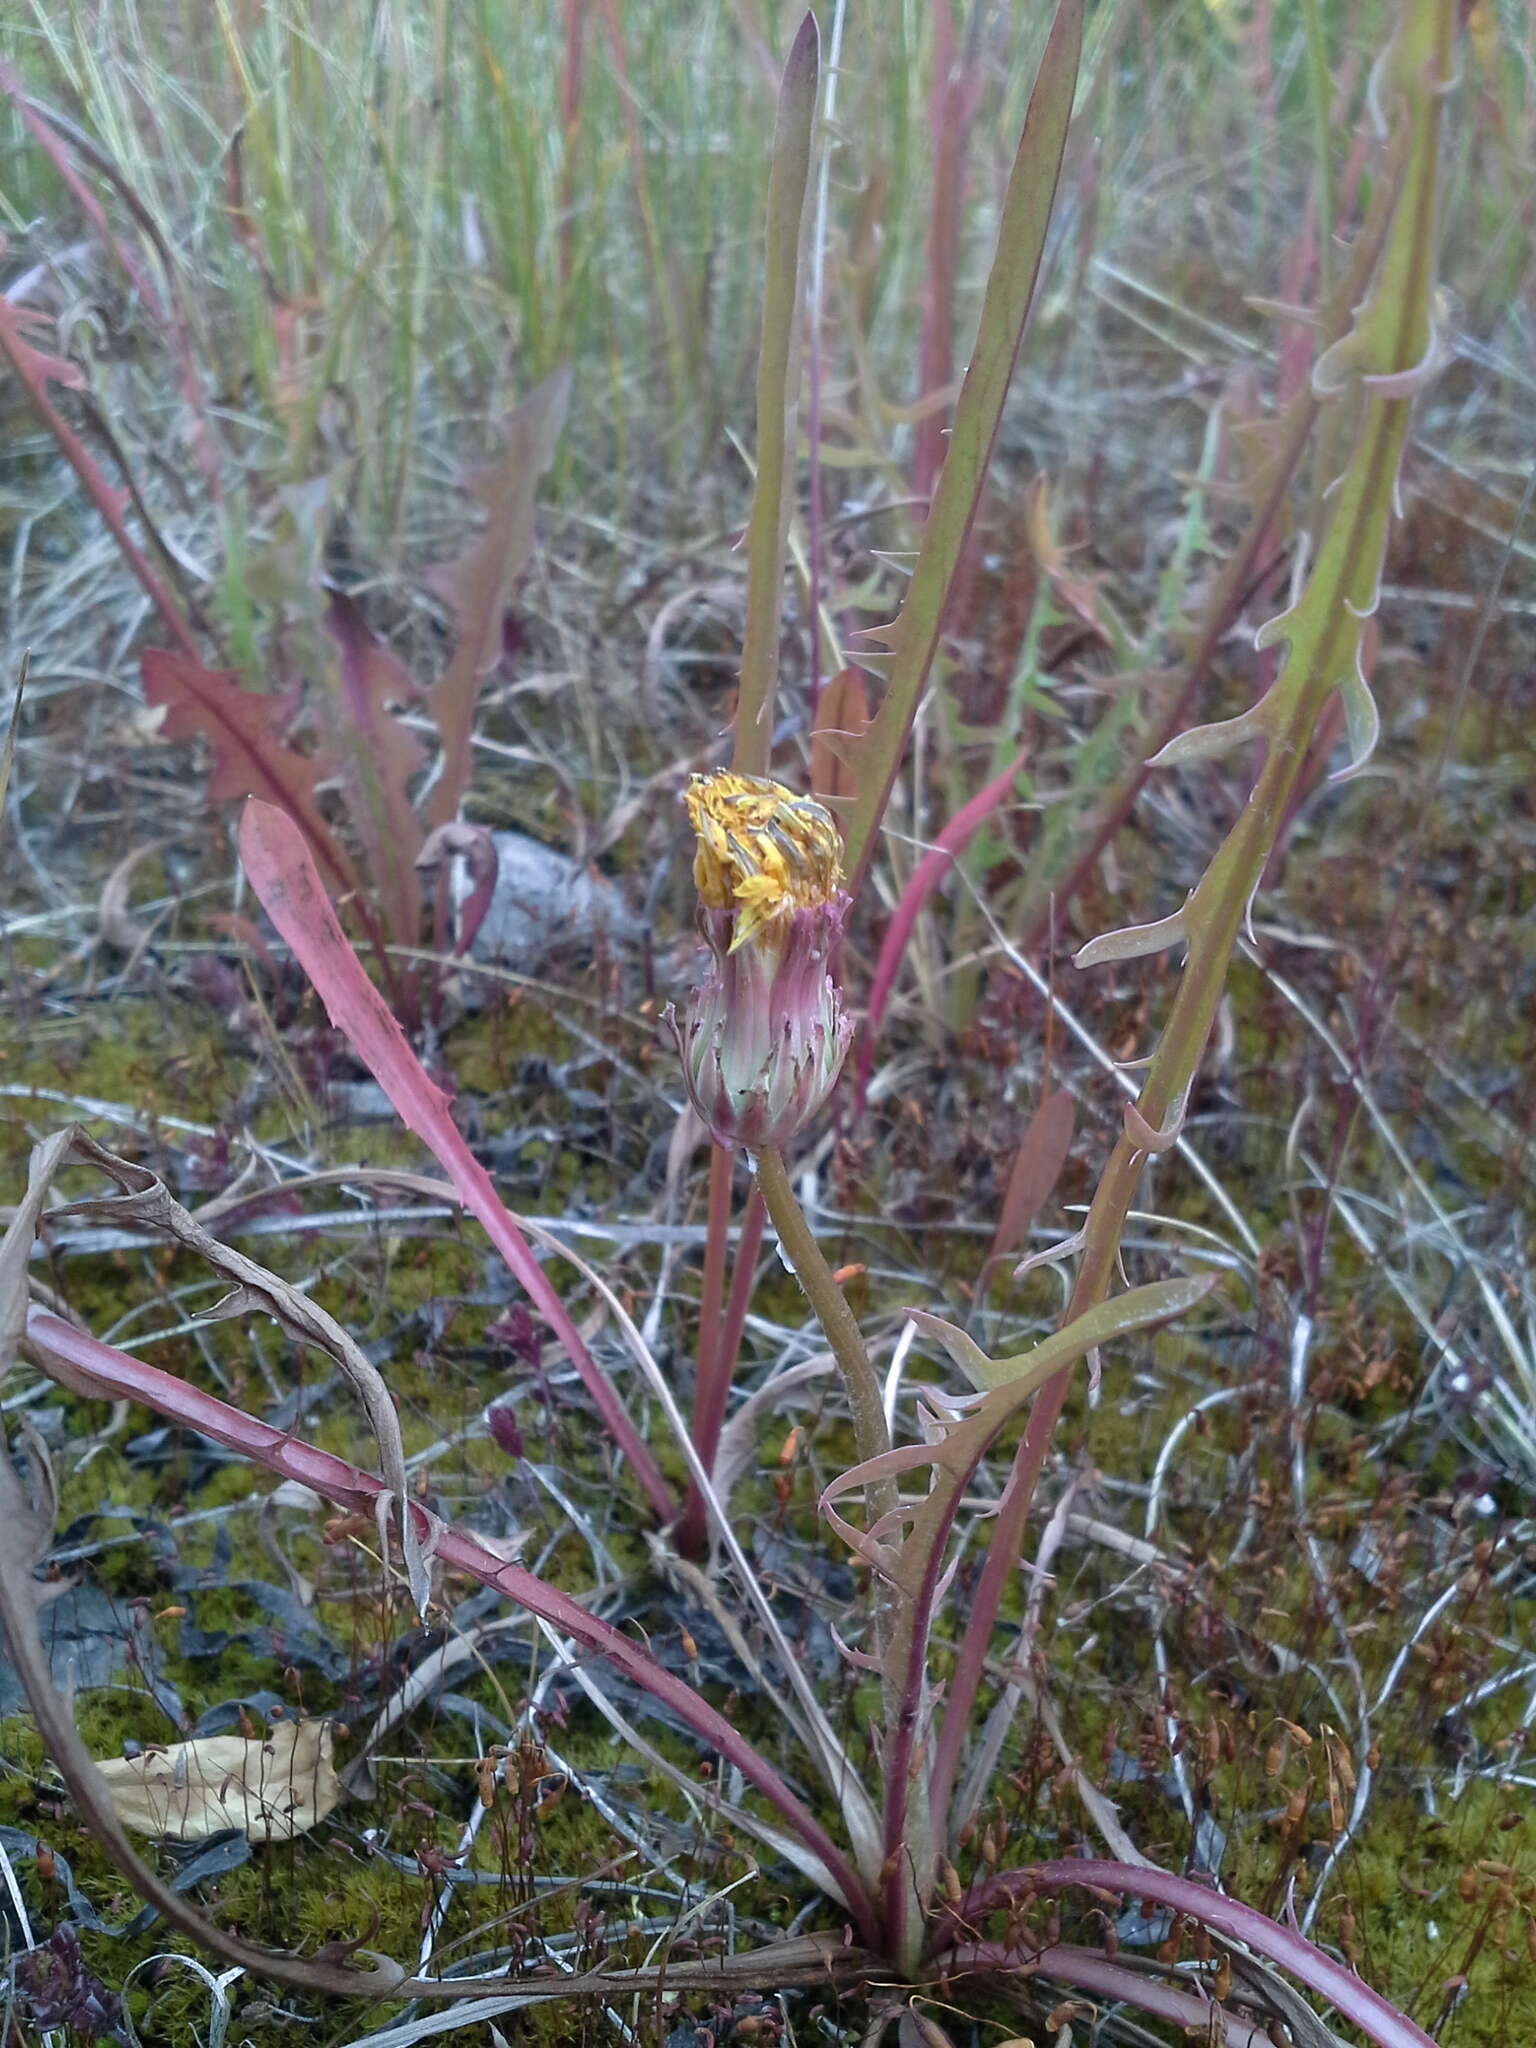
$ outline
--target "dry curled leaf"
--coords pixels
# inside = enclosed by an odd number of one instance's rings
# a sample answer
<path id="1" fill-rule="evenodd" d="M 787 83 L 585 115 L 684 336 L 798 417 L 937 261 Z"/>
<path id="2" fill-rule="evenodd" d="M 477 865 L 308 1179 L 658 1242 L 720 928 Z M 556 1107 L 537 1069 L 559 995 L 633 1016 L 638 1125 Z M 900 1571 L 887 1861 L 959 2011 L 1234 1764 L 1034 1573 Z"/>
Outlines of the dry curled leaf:
<path id="1" fill-rule="evenodd" d="M 153 840 L 135 846 L 115 865 L 102 889 L 98 904 L 98 926 L 104 942 L 136 959 L 151 943 L 153 929 L 142 925 L 133 918 L 130 908 L 131 884 L 136 871 L 148 860 L 163 851 L 169 841 Z"/>
<path id="2" fill-rule="evenodd" d="M 338 1804 L 341 1789 L 333 1763 L 333 1727 L 327 1720 L 280 1720 L 263 1737 L 213 1736 L 97 1763 L 121 1824 L 145 1835 L 194 1841 L 237 1828 L 253 1842 L 290 1840 L 316 1827 Z"/>

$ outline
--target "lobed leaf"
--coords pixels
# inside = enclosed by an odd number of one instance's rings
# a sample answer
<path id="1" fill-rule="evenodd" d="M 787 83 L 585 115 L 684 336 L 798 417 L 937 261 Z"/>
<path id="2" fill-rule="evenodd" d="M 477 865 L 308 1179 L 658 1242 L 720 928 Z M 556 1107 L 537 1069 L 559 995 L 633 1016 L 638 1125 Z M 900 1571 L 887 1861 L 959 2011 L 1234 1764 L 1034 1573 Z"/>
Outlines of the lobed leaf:
<path id="1" fill-rule="evenodd" d="M 142 657 L 141 670 L 147 703 L 167 711 L 163 731 L 168 738 L 200 737 L 210 743 L 214 758 L 208 793 L 214 802 L 256 796 L 280 809 L 298 825 L 337 890 L 356 888 L 356 874 L 317 805 L 316 785 L 330 770 L 329 762 L 300 754 L 284 738 L 280 725 L 291 708 L 290 700 L 243 689 L 237 672 L 210 670 L 194 657 L 151 648 Z"/>
<path id="2" fill-rule="evenodd" d="M 429 696 L 442 744 L 443 766 L 428 807 L 427 824 L 432 827 L 455 819 L 470 773 L 473 723 L 483 682 L 501 654 L 504 613 L 510 591 L 526 567 L 534 549 L 536 493 L 541 479 L 551 466 L 569 402 L 572 373 L 563 366 L 528 395 L 507 420 L 500 457 L 475 479 L 475 490 L 489 516 L 483 529 L 459 556 L 437 567 L 432 577 L 450 607 L 459 637 L 447 669 Z"/>

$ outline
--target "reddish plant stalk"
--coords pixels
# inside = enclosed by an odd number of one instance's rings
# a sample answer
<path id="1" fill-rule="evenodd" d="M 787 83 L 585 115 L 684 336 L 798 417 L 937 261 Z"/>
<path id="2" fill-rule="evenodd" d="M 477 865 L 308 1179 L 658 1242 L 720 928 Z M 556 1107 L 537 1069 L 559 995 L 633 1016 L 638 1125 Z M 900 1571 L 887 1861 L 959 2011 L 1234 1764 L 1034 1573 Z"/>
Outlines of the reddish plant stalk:
<path id="1" fill-rule="evenodd" d="M 964 141 L 976 109 L 979 82 L 972 43 L 977 22 L 974 14 L 963 57 L 957 45 L 953 0 L 935 0 L 934 13 L 935 50 L 928 116 L 934 157 L 920 353 L 920 397 L 931 405 L 953 379 L 954 296 L 965 183 Z M 915 438 L 912 487 L 915 497 L 928 501 L 945 458 L 948 408 L 936 406 L 918 422 Z"/>
<path id="2" fill-rule="evenodd" d="M 734 1150 L 712 1141 L 708 1186 L 706 1234 L 695 1362 L 695 1392 L 690 1428 L 691 1439 L 705 1469 L 712 1471 L 727 1404 L 732 1361 L 723 1362 L 721 1344 L 734 1170 Z M 683 1554 L 697 1559 L 707 1549 L 707 1509 L 698 1485 L 692 1481 L 675 1539 Z"/>
<path id="3" fill-rule="evenodd" d="M 467 1532 L 437 1524 L 413 1503 L 422 1536 L 438 1562 L 496 1590 L 610 1662 L 738 1769 L 826 1868 L 866 1941 L 875 1935 L 874 1915 L 865 1889 L 840 1849 L 770 1764 L 689 1685 L 665 1669 L 644 1648 L 523 1567 L 503 1561 Z M 220 1443 L 286 1479 L 294 1480 L 347 1512 L 374 1517 L 389 1491 L 380 1478 L 274 1427 L 160 1369 L 120 1351 L 50 1313 L 34 1310 L 28 1315 L 27 1338 L 44 1363 L 71 1390 L 92 1398 L 135 1401 Z"/>
<path id="4" fill-rule="evenodd" d="M 862 1038 L 855 1096 L 855 1117 L 862 1113 L 872 1070 L 875 1045 L 889 995 L 919 915 L 950 867 L 959 861 L 977 832 L 1008 794 L 1028 755 L 1022 751 L 1002 773 L 993 779 L 953 816 L 913 871 L 888 926 L 871 983 Z"/>
<path id="5" fill-rule="evenodd" d="M 1076 1888 L 1152 1900 L 1270 1959 L 1306 1985 L 1383 2048 L 1436 2048 L 1431 2037 L 1355 1974 L 1310 1941 L 1261 1912 L 1191 1880 L 1158 1870 L 1108 1860 L 1057 1860 L 996 1876 L 971 1890 L 939 1924 L 933 1949 L 942 1956 L 945 1940 L 960 1931 L 970 1934 L 987 1913 L 1015 1906 L 1038 1894 Z"/>
<path id="6" fill-rule="evenodd" d="M 1129 2005 L 1182 2026 L 1185 2039 L 1194 2043 L 1220 2041 L 1223 2048 L 1273 2048 L 1273 2037 L 1261 2023 L 1249 2023 L 1201 1991 L 1178 1989 L 1109 1959 L 1102 1950 L 1069 1945 L 1025 1946 L 999 1941 L 969 1941 L 945 1952 L 938 1963 L 944 1983 L 972 1975 L 995 1979 L 1002 1975 L 1046 1976 L 1108 2002 Z M 1212 2035 L 1211 2024 L 1219 2013 L 1223 2033 Z"/>
<path id="7" fill-rule="evenodd" d="M 613 1441 L 626 1458 L 663 1523 L 672 1521 L 677 1503 L 660 1467 L 588 1347 L 491 1180 L 452 1120 L 448 1099 L 425 1074 L 384 999 L 370 982 L 341 929 L 298 827 L 284 812 L 252 798 L 241 819 L 241 855 L 254 891 L 321 997 L 328 1014 L 378 1080 L 406 1125 L 425 1141 L 448 1174 L 461 1201 L 474 1214 L 571 1359 Z"/>

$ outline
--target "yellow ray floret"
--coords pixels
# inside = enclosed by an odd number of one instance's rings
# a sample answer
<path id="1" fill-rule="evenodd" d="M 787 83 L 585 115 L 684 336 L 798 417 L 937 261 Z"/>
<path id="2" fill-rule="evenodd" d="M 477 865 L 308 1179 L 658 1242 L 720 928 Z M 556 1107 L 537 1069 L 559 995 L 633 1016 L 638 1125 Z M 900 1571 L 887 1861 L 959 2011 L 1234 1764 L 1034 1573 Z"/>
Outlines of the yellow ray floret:
<path id="1" fill-rule="evenodd" d="M 693 873 L 700 898 L 708 908 L 736 911 L 738 920 L 731 947 L 734 951 L 777 918 L 798 909 L 827 906 L 842 884 L 841 841 L 836 824 L 823 806 L 771 780 L 724 771 L 694 778 L 684 798 L 698 843 Z"/>

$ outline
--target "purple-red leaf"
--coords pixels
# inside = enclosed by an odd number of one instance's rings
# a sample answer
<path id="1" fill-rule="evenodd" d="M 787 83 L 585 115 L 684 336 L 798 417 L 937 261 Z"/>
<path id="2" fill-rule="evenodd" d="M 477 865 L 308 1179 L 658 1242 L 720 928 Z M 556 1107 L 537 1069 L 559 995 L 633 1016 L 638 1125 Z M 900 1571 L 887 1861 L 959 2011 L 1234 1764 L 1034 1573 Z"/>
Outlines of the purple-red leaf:
<path id="1" fill-rule="evenodd" d="M 257 796 L 277 806 L 296 822 L 325 868 L 333 886 L 345 890 L 357 886 L 351 865 L 319 810 L 315 790 L 327 764 L 300 754 L 287 743 L 278 726 L 288 701 L 244 689 L 236 672 L 210 670 L 196 659 L 151 648 L 144 653 L 141 665 L 146 699 L 150 706 L 166 708 L 164 731 L 168 738 L 202 737 L 211 744 L 215 760 L 208 793 L 215 802 Z"/>
<path id="2" fill-rule="evenodd" d="M 254 800 L 246 805 L 240 825 L 240 854 L 254 891 L 321 997 L 332 1023 L 340 1029 L 388 1096 L 404 1123 L 428 1145 L 572 1360 L 604 1422 L 663 1520 L 670 1520 L 676 1507 L 666 1480 L 492 1184 L 451 1119 L 448 1097 L 427 1077 L 380 992 L 369 979 L 334 915 L 299 829 L 282 810 Z"/>
<path id="3" fill-rule="evenodd" d="M 1075 1105 L 1065 1089 L 1054 1089 L 1041 1098 L 1014 1161 L 995 1233 L 978 1285 L 978 1296 L 983 1298 L 994 1264 L 1023 1241 L 1033 1221 L 1055 1187 L 1070 1148 L 1075 1124 Z"/>
<path id="4" fill-rule="evenodd" d="M 433 1555 L 447 1571 L 467 1574 L 609 1661 L 744 1775 L 824 1867 L 830 1885 L 858 1918 L 866 1938 L 873 1933 L 867 1895 L 846 1857 L 777 1772 L 724 1716 L 705 1702 L 695 1688 L 663 1667 L 643 1646 L 525 1568 L 497 1557 L 473 1536 L 450 1525 L 435 1530 L 423 1510 L 411 1504 L 421 1540 L 433 1543 Z M 305 1487 L 342 1509 L 372 1517 L 385 1485 L 377 1478 L 47 1313 L 33 1311 L 26 1332 L 59 1382 L 87 1398 L 136 1401 Z"/>
<path id="5" fill-rule="evenodd" d="M 1006 796 L 1027 756 L 1022 751 L 1005 771 L 991 781 L 950 820 L 914 870 L 893 915 L 880 952 L 870 992 L 862 1046 L 857 1098 L 862 1107 L 883 1011 L 917 917 L 948 869 L 960 858 L 978 830 Z"/>
<path id="6" fill-rule="evenodd" d="M 1076 1887 L 1152 1901 L 1269 1959 L 1298 1979 L 1381 2048 L 1436 2048 L 1431 2037 L 1349 1969 L 1305 1938 L 1260 1911 L 1194 1881 L 1161 1870 L 1115 1862 L 1085 1859 L 1055 1861 L 993 1877 L 974 1889 L 955 1907 L 950 1929 L 972 1930 L 981 1916 L 1036 1894 Z"/>
<path id="7" fill-rule="evenodd" d="M 570 371 L 563 367 L 537 387 L 508 418 L 500 458 L 477 475 L 473 487 L 489 515 L 485 526 L 460 556 L 435 568 L 432 579 L 452 610 L 458 637 L 454 655 L 431 695 L 445 763 L 428 808 L 428 823 L 433 826 L 453 820 L 469 778 L 473 721 L 483 681 L 501 655 L 504 610 L 510 593 L 532 554 L 535 536 L 535 502 L 539 482 L 552 463 L 569 400 Z"/>

